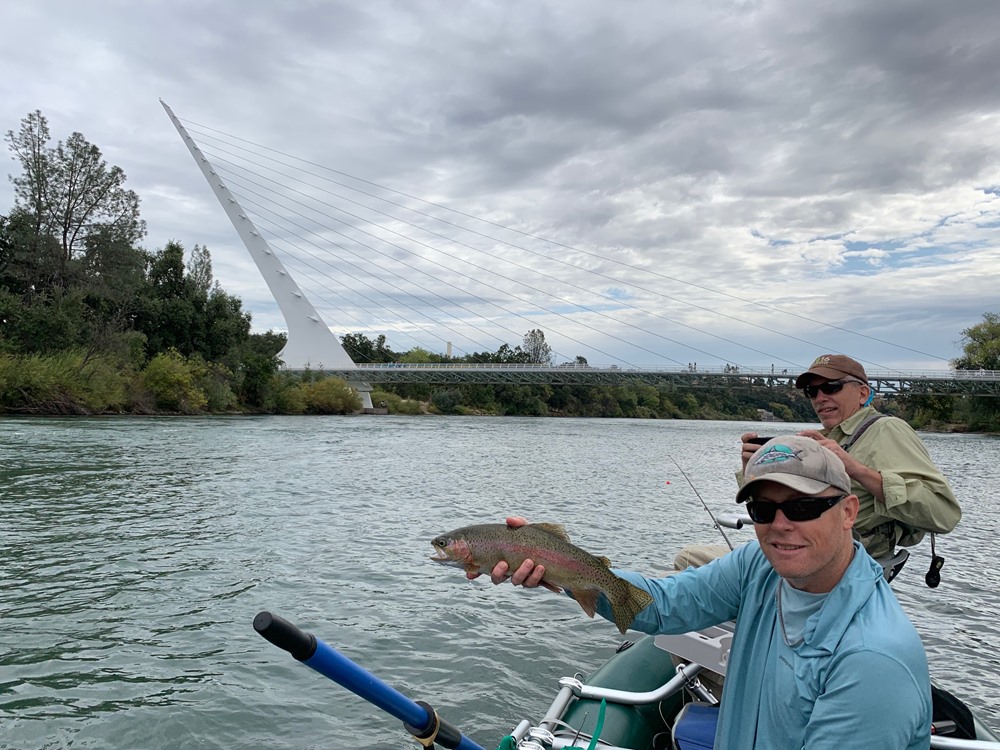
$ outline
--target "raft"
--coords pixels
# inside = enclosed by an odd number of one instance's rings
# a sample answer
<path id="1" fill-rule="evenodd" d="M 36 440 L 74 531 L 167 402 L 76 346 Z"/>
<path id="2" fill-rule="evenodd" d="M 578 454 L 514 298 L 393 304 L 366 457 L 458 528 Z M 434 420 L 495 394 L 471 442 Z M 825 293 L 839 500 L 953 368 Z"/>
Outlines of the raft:
<path id="1" fill-rule="evenodd" d="M 426 702 L 414 701 L 377 678 L 321 640 L 284 619 L 265 610 L 254 619 L 254 629 L 268 641 L 290 653 L 293 657 L 403 722 L 404 728 L 426 748 L 440 747 L 457 750 L 645 750 L 711 750 L 715 732 L 716 696 L 699 678 L 706 671 L 725 675 L 732 635 L 732 622 L 677 636 L 646 636 L 622 643 L 601 667 L 585 679 L 576 676 L 561 678 L 555 699 L 537 725 L 523 719 L 509 734 L 485 749 L 449 723 Z M 930 747 L 935 750 L 1000 750 L 1000 739 L 958 697 L 933 686 L 934 712 Z"/>

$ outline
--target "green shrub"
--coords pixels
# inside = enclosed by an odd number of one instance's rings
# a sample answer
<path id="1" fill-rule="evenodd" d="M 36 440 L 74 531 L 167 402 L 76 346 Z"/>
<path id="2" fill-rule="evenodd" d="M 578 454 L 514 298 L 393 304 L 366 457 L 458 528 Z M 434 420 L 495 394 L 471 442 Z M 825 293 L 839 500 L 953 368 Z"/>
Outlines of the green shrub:
<path id="1" fill-rule="evenodd" d="M 195 384 L 205 395 L 207 410 L 214 412 L 221 412 L 230 411 L 235 408 L 238 402 L 237 398 L 231 387 L 232 377 L 232 372 L 221 363 L 213 362 L 206 362 L 198 355 L 193 355 L 189 361 L 192 371 Z"/>
<path id="2" fill-rule="evenodd" d="M 462 404 L 462 394 L 460 390 L 456 389 L 447 389 L 449 390 L 438 391 L 433 394 L 431 398 L 431 410 L 442 414 L 453 414 L 458 413 L 458 409 Z"/>
<path id="3" fill-rule="evenodd" d="M 204 375 L 204 363 L 187 361 L 175 348 L 157 355 L 147 364 L 140 377 L 141 383 L 151 394 L 156 408 L 188 414 L 197 413 L 206 407 L 208 400 L 204 392 L 195 382 Z"/>
<path id="4" fill-rule="evenodd" d="M 409 415 L 419 415 L 424 413 L 421 402 L 415 400 L 401 399 L 394 410 L 390 405 L 390 413 L 394 414 Z"/>
<path id="5" fill-rule="evenodd" d="M 778 420 L 785 422 L 793 422 L 797 421 L 793 412 L 787 405 L 774 402 L 768 403 L 768 410 L 772 412 Z"/>
<path id="6" fill-rule="evenodd" d="M 387 407 L 392 408 L 392 404 L 395 400 L 397 403 L 400 399 L 399 395 L 378 389 L 373 389 L 370 394 L 373 406 L 378 407 L 381 402 L 386 402 Z"/>
<path id="7" fill-rule="evenodd" d="M 390 414 L 417 415 L 422 413 L 421 405 L 419 401 L 405 399 L 394 393 L 374 389 L 371 393 L 371 397 L 374 407 L 384 402 Z"/>
<path id="8" fill-rule="evenodd" d="M 286 381 L 276 389 L 273 396 L 274 402 L 274 409 L 276 413 L 296 415 L 306 413 L 306 399 L 304 386 L 300 384 L 292 384 Z"/>
<path id="9" fill-rule="evenodd" d="M 0 355 L 0 406 L 7 410 L 21 411 L 34 409 L 50 400 L 55 392 L 57 380 L 47 358 L 37 355 Z"/>
<path id="10" fill-rule="evenodd" d="M 313 414 L 345 414 L 359 411 L 362 407 L 361 397 L 342 379 L 329 377 L 319 381 L 304 383 L 300 386 L 303 392 L 305 403 L 305 412 Z"/>
<path id="11" fill-rule="evenodd" d="M 76 354 L 69 362 L 73 367 L 69 371 L 72 380 L 66 386 L 73 393 L 75 400 L 91 413 L 123 412 L 128 409 L 130 376 L 116 359 L 104 356 L 95 356 L 88 359 Z"/>
<path id="12" fill-rule="evenodd" d="M 124 411 L 128 403 L 128 378 L 117 361 L 104 357 L 88 357 L 80 351 L 65 351 L 53 354 L 0 355 L 0 408 L 17 411 L 35 411 L 47 413 L 82 413 L 87 414 Z"/>

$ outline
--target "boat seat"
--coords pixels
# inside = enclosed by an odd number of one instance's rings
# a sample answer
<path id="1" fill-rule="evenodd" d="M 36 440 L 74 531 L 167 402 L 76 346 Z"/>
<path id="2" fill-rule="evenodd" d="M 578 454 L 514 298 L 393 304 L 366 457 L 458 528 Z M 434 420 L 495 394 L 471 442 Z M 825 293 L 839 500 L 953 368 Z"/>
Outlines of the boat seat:
<path id="1" fill-rule="evenodd" d="M 691 702 L 683 706 L 676 718 L 672 729 L 674 746 L 675 750 L 712 750 L 714 743 L 719 711 L 718 707 L 699 702 Z"/>
<path id="2" fill-rule="evenodd" d="M 685 661 L 696 663 L 717 674 L 725 676 L 735 627 L 735 622 L 728 621 L 699 631 L 693 631 L 677 635 L 655 635 L 655 646 L 673 654 Z"/>

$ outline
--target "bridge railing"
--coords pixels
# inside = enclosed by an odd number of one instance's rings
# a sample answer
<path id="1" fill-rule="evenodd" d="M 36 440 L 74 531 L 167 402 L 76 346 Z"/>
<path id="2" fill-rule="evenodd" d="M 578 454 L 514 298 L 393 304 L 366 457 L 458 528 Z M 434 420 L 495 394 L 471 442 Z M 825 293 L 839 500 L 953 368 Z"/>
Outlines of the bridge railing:
<path id="1" fill-rule="evenodd" d="M 359 371 L 407 370 L 424 371 L 449 371 L 559 372 L 572 371 L 632 372 L 641 372 L 673 374 L 699 374 L 786 378 L 797 376 L 800 370 L 742 367 L 737 366 L 697 367 L 650 365 L 595 365 L 575 363 L 552 365 L 533 363 L 361 363 L 356 366 Z M 1000 370 L 868 370 L 869 380 L 1000 380 Z"/>

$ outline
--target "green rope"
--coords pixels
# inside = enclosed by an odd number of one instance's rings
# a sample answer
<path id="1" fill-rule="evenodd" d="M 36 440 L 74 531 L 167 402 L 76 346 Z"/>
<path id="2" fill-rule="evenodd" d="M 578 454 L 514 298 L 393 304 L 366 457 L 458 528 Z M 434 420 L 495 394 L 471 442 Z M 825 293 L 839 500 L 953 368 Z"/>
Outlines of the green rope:
<path id="1" fill-rule="evenodd" d="M 596 726 L 588 750 L 595 750 L 602 732 L 604 723 L 606 706 L 606 700 L 602 698 L 601 704 Z"/>

